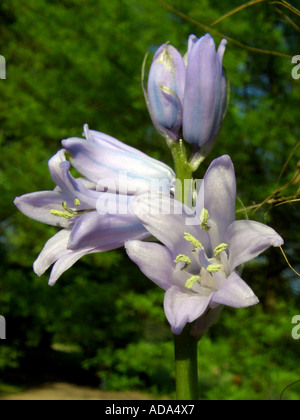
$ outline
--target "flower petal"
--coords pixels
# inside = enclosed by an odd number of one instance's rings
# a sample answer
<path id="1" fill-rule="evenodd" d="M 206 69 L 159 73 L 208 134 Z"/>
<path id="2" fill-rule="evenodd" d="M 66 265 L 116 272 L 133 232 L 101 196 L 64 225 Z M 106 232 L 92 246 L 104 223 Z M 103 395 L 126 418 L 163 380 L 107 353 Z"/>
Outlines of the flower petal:
<path id="1" fill-rule="evenodd" d="M 278 247 L 282 245 L 284 241 L 275 231 L 275 230 L 270 227 L 255 221 L 247 220 L 240 220 L 238 221 L 234 221 L 228 228 L 225 241 L 229 244 L 228 250 L 229 254 L 229 265 L 232 271 L 239 265 L 248 261 L 254 258 L 271 246 Z"/>
<path id="2" fill-rule="evenodd" d="M 58 259 L 67 252 L 67 246 L 69 239 L 71 230 L 66 229 L 61 230 L 48 240 L 33 265 L 34 272 L 39 276 L 40 276 Z"/>
<path id="3" fill-rule="evenodd" d="M 198 39 L 192 34 L 189 39 L 186 79 L 183 107 L 183 137 L 190 143 L 194 143 L 202 146 L 209 142 L 214 129 L 216 118 L 220 104 L 222 69 L 213 38 L 208 34 Z"/>
<path id="4" fill-rule="evenodd" d="M 213 223 L 209 233 L 213 248 L 224 242 L 225 234 L 228 227 L 235 219 L 236 184 L 235 174 L 233 164 L 229 156 L 227 155 L 223 155 L 212 162 L 207 170 L 202 183 L 201 184 L 196 206 L 197 210 L 197 214 L 200 214 L 203 207 L 208 210 L 210 219 Z"/>
<path id="5" fill-rule="evenodd" d="M 67 161 L 65 157 L 65 150 L 61 149 L 53 156 L 49 159 L 48 164 L 49 171 L 52 179 L 56 185 L 58 185 L 64 192 L 67 188 L 64 188 L 63 176 L 61 168 L 61 164 L 64 162 L 68 162 Z"/>
<path id="6" fill-rule="evenodd" d="M 60 189 L 56 188 L 56 191 L 59 190 L 80 200 L 80 202 L 85 204 L 85 208 L 96 208 L 96 202 L 99 196 L 99 192 L 92 190 L 88 189 L 86 180 L 85 182 L 82 178 L 76 179 L 69 173 L 70 167 L 70 162 L 65 159 L 64 150 L 62 149 L 55 154 L 48 162 L 49 170 L 52 178 L 59 188 Z"/>
<path id="7" fill-rule="evenodd" d="M 222 311 L 224 307 L 224 305 L 219 305 L 212 309 L 211 308 L 202 316 L 196 320 L 192 329 L 191 334 L 195 336 L 196 338 L 200 339 L 202 335 L 206 332 L 219 316 Z"/>
<path id="8" fill-rule="evenodd" d="M 185 77 L 186 69 L 184 61 L 180 53 L 172 46 L 168 44 L 163 44 L 157 51 L 154 56 L 149 72 L 148 79 L 147 93 L 146 98 L 151 117 L 155 126 L 163 135 L 166 134 L 175 141 L 179 139 L 179 133 L 182 123 L 182 102 L 184 93 Z"/>
<path id="9" fill-rule="evenodd" d="M 20 197 L 15 197 L 14 203 L 19 210 L 25 215 L 30 218 L 40 222 L 55 226 L 62 227 L 68 227 L 74 222 L 70 219 L 67 219 L 53 215 L 50 210 L 54 210 L 63 211 L 62 203 L 67 202 L 67 206 L 74 207 L 74 200 L 68 195 L 60 192 L 54 191 L 40 191 L 42 192 L 37 192 L 26 194 Z"/>
<path id="10" fill-rule="evenodd" d="M 136 156 L 138 158 L 142 160 L 146 160 L 154 166 L 156 167 L 157 171 L 161 174 L 161 178 L 165 178 L 173 182 L 175 181 L 175 174 L 173 170 L 166 164 L 147 155 L 141 151 L 118 140 L 104 133 L 92 130 L 85 130 L 85 134 L 86 138 L 90 137 L 89 138 L 92 142 L 97 144 L 98 149 L 104 147 L 109 148 L 113 151 L 123 152 L 127 155 L 132 155 L 132 157 Z M 160 175 L 158 173 L 157 179 L 160 179 Z"/>
<path id="11" fill-rule="evenodd" d="M 96 252 L 101 252 L 102 250 L 91 247 L 78 250 L 75 251 L 68 249 L 68 242 L 69 244 L 71 229 L 62 229 L 47 241 L 43 249 L 34 263 L 33 268 L 35 273 L 40 276 L 54 263 L 49 280 L 49 285 L 54 285 L 58 278 L 80 258 L 85 255 Z"/>
<path id="12" fill-rule="evenodd" d="M 100 249 L 92 247 L 88 247 L 74 251 L 69 249 L 68 246 L 71 230 L 69 229 L 62 229 L 48 240 L 33 265 L 33 270 L 39 277 L 54 263 L 49 280 L 49 285 L 52 286 L 56 283 L 57 279 L 77 261 L 85 255 L 96 252 L 100 252 L 107 249 Z"/>
<path id="13" fill-rule="evenodd" d="M 139 150 L 122 142 L 111 136 L 107 134 L 93 130 L 89 129 L 87 124 L 84 125 L 84 135 L 88 142 L 96 143 L 100 148 L 104 146 L 109 147 L 113 150 L 117 149 L 128 153 L 134 155 L 138 156 L 145 157 L 145 154 Z"/>
<path id="14" fill-rule="evenodd" d="M 68 247 L 73 250 L 78 250 L 84 248 L 96 248 L 104 250 L 114 249 L 123 246 L 126 241 L 130 239 L 142 239 L 150 235 L 135 215 L 112 215 L 108 214 L 102 215 L 95 211 L 92 212 L 87 213 L 78 218 L 73 227 L 72 230 Z"/>
<path id="15" fill-rule="evenodd" d="M 190 255 L 193 249 L 191 243 L 184 239 L 186 231 L 199 240 L 205 248 L 209 241 L 208 234 L 200 229 L 199 222 L 191 210 L 178 201 L 161 194 L 150 193 L 148 194 L 142 194 L 133 199 L 130 204 L 130 207 L 144 225 L 149 232 L 170 249 L 174 258 L 179 254 L 186 254 Z M 191 223 L 194 219 L 196 223 Z"/>
<path id="16" fill-rule="evenodd" d="M 215 140 L 221 129 L 222 124 L 228 107 L 229 101 L 229 93 L 228 82 L 225 73 L 223 69 L 222 73 L 220 85 L 220 89 L 218 105 L 216 106 L 215 117 L 213 124 L 212 131 L 210 135 L 210 141 L 207 145 L 207 150 L 211 150 L 208 147 L 212 148 Z"/>
<path id="17" fill-rule="evenodd" d="M 173 182 L 175 178 L 174 172 L 166 165 L 145 155 L 143 156 L 126 152 L 118 148 L 108 147 L 104 141 L 102 145 L 75 138 L 72 138 L 62 141 L 63 146 L 72 154 L 72 165 L 82 174 L 89 179 L 96 183 L 103 179 L 107 180 L 114 190 L 113 192 L 119 191 L 123 193 L 129 193 L 133 194 L 140 191 L 144 191 L 149 189 L 151 185 L 151 180 L 164 180 L 168 183 Z"/>
<path id="18" fill-rule="evenodd" d="M 51 286 L 53 286 L 61 275 L 72 266 L 76 262 L 82 257 L 85 255 L 92 253 L 99 252 L 99 250 L 91 249 L 82 249 L 84 250 L 72 251 L 68 251 L 57 260 L 52 269 L 51 272 L 48 284 Z"/>
<path id="19" fill-rule="evenodd" d="M 210 306 L 213 308 L 217 305 L 221 304 L 237 308 L 242 308 L 254 305 L 258 303 L 259 301 L 255 295 L 250 287 L 242 280 L 236 272 L 233 272 L 223 283 L 217 291 L 212 293 L 212 297 Z"/>
<path id="20" fill-rule="evenodd" d="M 166 291 L 164 301 L 164 308 L 166 316 L 171 326 L 171 329 L 174 334 L 179 335 L 182 331 L 185 326 L 187 322 L 192 322 L 198 318 L 204 313 L 208 306 L 210 301 L 210 296 L 204 297 L 195 293 L 187 291 L 186 292 L 181 290 L 177 286 L 173 286 Z"/>
<path id="21" fill-rule="evenodd" d="M 72 193 L 74 197 L 78 198 L 80 202 L 84 204 L 88 208 L 96 208 L 97 202 L 101 193 L 97 191 L 91 190 L 84 186 L 85 185 L 81 181 L 76 179 L 71 175 L 69 170 L 70 168 L 70 162 L 65 162 L 61 163 L 62 177 L 64 185 L 64 188 Z"/>
<path id="22" fill-rule="evenodd" d="M 125 243 L 125 248 L 128 255 L 139 267 L 142 272 L 151 280 L 160 287 L 166 291 L 171 286 L 173 270 L 172 268 L 173 264 L 173 259 L 167 248 L 161 245 L 156 243 L 144 242 L 136 240 L 131 240 Z"/>

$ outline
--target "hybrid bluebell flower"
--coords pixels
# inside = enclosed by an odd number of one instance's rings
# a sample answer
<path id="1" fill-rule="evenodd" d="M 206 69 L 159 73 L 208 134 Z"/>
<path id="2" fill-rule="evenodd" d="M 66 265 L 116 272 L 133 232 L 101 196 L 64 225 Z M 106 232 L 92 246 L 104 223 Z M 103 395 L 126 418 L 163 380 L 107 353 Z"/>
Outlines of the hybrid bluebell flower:
<path id="1" fill-rule="evenodd" d="M 62 141 L 65 148 L 57 152 L 49 161 L 49 169 L 52 179 L 56 185 L 53 191 L 41 191 L 28 194 L 16 198 L 14 202 L 18 209 L 27 216 L 37 221 L 63 228 L 48 240 L 34 264 L 34 272 L 40 276 L 54 263 L 48 284 L 53 285 L 61 275 L 65 271 L 84 255 L 119 248 L 129 239 L 144 239 L 150 235 L 136 216 L 129 212 L 129 202 L 133 196 L 128 191 L 135 193 L 155 188 L 156 183 L 151 183 L 151 177 L 161 180 L 166 177 L 168 181 L 163 184 L 164 188 L 157 188 L 166 192 L 171 190 L 175 180 L 174 172 L 164 164 L 125 144 L 105 134 L 89 130 L 85 125 L 85 134 L 88 139 L 70 139 Z M 84 177 L 75 179 L 70 172 L 70 162 L 66 160 L 66 150 L 70 153 L 73 166 L 81 171 Z M 118 171 L 127 170 L 128 178 L 118 176 Z M 109 177 L 112 182 L 103 181 L 105 177 Z"/>
<path id="2" fill-rule="evenodd" d="M 201 336 L 219 314 L 224 305 L 238 308 L 242 308 L 257 304 L 258 300 L 252 290 L 241 278 L 236 269 L 240 265 L 254 258 L 271 246 L 278 247 L 283 244 L 282 238 L 271 228 L 255 221 L 247 220 L 235 220 L 236 181 L 233 165 L 229 156 L 225 155 L 212 162 L 205 175 L 200 187 L 194 212 L 179 202 L 166 196 L 154 194 L 150 201 L 148 196 L 141 196 L 132 202 L 134 211 L 144 225 L 160 243 L 131 240 L 125 243 L 128 255 L 148 278 L 165 290 L 164 307 L 165 313 L 174 334 L 180 334 L 187 323 L 194 322 L 193 331 L 194 336 Z M 161 208 L 170 208 L 169 214 L 160 212 Z"/>
<path id="3" fill-rule="evenodd" d="M 187 61 L 187 66 L 184 97 L 183 104 L 183 137 L 188 142 L 207 149 L 211 149 L 220 130 L 226 110 L 228 101 L 227 94 L 227 83 L 222 64 L 225 49 L 227 40 L 223 39 L 220 44 L 217 51 L 213 39 L 208 33 L 202 37 L 198 39 L 195 35 L 190 35 L 188 44 Z"/>
<path id="4" fill-rule="evenodd" d="M 183 115 L 182 104 L 184 92 L 186 68 L 184 61 L 180 53 L 172 46 L 168 44 L 163 44 L 157 51 L 154 56 L 150 69 L 148 78 L 147 91 L 145 94 L 148 107 L 152 120 L 157 130 L 169 140 L 176 141 L 180 138 L 180 132 L 182 124 L 182 117 Z"/>
<path id="5" fill-rule="evenodd" d="M 81 138 L 70 138 L 62 141 L 63 148 L 71 154 L 70 160 L 73 166 L 85 177 L 94 182 L 97 186 L 98 190 L 107 183 L 107 188 L 109 192 L 109 183 L 113 186 L 113 192 L 128 194 L 133 194 L 148 190 L 155 181 L 165 181 L 166 188 L 172 188 L 175 182 L 175 173 L 171 168 L 162 162 L 152 158 L 140 151 L 106 134 L 89 129 L 85 124 L 84 129 L 85 141 Z"/>

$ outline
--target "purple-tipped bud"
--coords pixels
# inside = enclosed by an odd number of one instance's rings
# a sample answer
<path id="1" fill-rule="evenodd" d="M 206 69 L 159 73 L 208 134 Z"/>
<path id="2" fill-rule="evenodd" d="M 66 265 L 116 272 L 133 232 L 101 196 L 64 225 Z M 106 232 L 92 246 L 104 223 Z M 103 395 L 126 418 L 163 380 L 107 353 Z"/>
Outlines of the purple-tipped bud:
<path id="1" fill-rule="evenodd" d="M 226 110 L 227 104 L 227 85 L 225 76 L 222 65 L 223 56 L 227 42 L 225 39 L 220 42 L 217 52 L 213 38 L 207 34 L 198 39 L 195 35 L 190 35 L 188 44 L 187 65 L 185 88 L 183 107 L 183 134 L 184 138 L 187 142 L 195 144 L 201 147 L 211 148 L 220 130 Z"/>
<path id="2" fill-rule="evenodd" d="M 180 137 L 179 133 L 182 125 L 182 115 L 183 117 L 182 107 L 184 91 L 186 68 L 181 54 L 172 46 L 168 44 L 163 44 L 157 51 L 154 56 L 149 72 L 146 99 L 152 120 L 157 130 L 169 140 L 177 141 Z"/>

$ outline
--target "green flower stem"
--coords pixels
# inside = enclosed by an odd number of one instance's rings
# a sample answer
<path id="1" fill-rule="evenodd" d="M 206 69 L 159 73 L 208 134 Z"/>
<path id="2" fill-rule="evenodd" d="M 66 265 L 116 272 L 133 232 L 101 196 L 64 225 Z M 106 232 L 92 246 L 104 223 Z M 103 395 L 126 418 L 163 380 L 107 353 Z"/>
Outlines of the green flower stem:
<path id="1" fill-rule="evenodd" d="M 188 323 L 180 335 L 174 335 L 175 355 L 176 392 L 176 396 L 177 400 L 199 400 L 198 387 L 198 380 L 197 357 L 197 346 L 198 340 L 190 334 L 191 325 Z"/>
<path id="2" fill-rule="evenodd" d="M 185 188 L 188 184 L 184 180 L 192 180 L 193 168 L 187 159 L 186 150 L 183 141 L 179 140 L 178 142 L 171 142 L 170 147 L 175 165 L 176 179 L 175 197 L 177 200 L 187 204 L 188 202 L 189 189 Z"/>
<path id="3" fill-rule="evenodd" d="M 180 335 L 174 335 L 175 359 L 176 389 L 176 396 L 178 400 L 198 400 L 198 380 L 197 357 L 197 346 L 198 340 L 191 335 L 192 324 L 187 324 Z M 173 156 L 175 167 L 177 182 L 175 190 L 175 198 L 185 204 L 188 204 L 190 189 L 190 182 L 185 182 L 185 180 L 192 180 L 193 172 L 195 168 L 193 166 L 188 160 L 185 147 L 183 141 L 179 140 L 178 142 L 171 143 L 170 147 Z"/>

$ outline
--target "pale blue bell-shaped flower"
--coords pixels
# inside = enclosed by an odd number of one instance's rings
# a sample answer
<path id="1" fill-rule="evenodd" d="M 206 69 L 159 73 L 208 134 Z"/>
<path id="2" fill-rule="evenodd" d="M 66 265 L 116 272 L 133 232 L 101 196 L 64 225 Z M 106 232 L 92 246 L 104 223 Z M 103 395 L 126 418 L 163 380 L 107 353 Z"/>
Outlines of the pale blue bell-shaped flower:
<path id="1" fill-rule="evenodd" d="M 16 198 L 14 202 L 18 209 L 27 216 L 37 221 L 62 228 L 52 237 L 48 240 L 35 262 L 33 267 L 36 274 L 40 276 L 53 264 L 48 284 L 53 285 L 62 274 L 84 255 L 99 252 L 115 249 L 123 246 L 124 242 L 130 239 L 144 239 L 150 235 L 135 214 L 129 212 L 129 202 L 136 195 L 140 193 L 158 189 L 167 193 L 171 193 L 175 180 L 175 175 L 172 169 L 163 163 L 146 155 L 142 152 L 106 134 L 91 130 L 85 124 L 84 131 L 86 139 L 78 138 L 70 138 L 62 141 L 63 149 L 59 150 L 49 161 L 49 171 L 55 186 L 54 190 L 33 192 Z M 81 177 L 75 178 L 70 174 L 71 165 L 81 173 Z M 67 152 L 70 161 L 66 159 Z"/>

